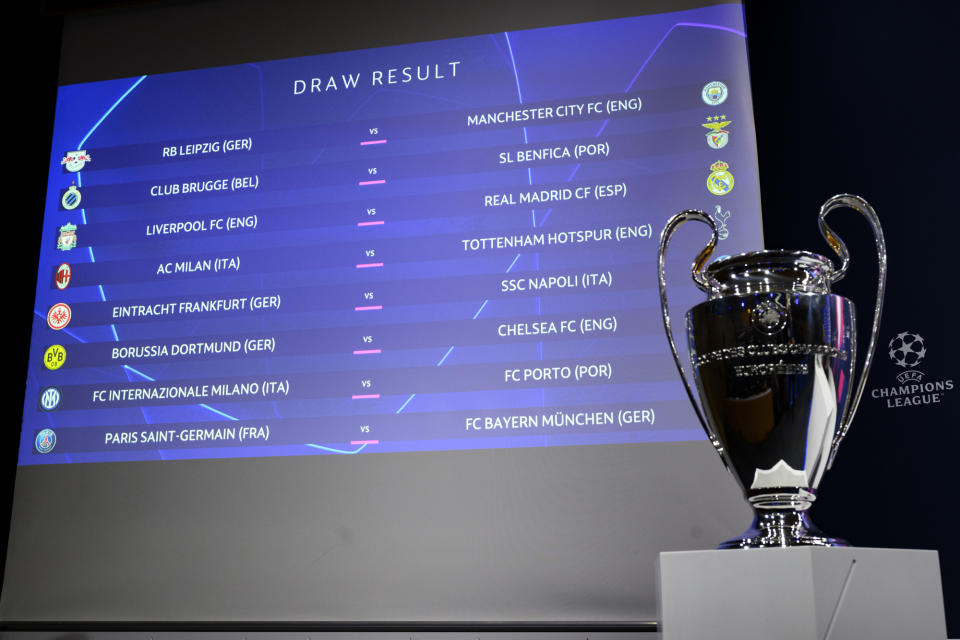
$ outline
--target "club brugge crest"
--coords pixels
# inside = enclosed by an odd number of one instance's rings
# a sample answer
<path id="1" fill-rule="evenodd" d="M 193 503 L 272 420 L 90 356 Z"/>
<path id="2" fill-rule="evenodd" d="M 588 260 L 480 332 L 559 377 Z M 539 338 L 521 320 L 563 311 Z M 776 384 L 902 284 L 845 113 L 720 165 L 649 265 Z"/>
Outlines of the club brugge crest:
<path id="1" fill-rule="evenodd" d="M 729 166 L 726 162 L 718 161 L 710 166 L 711 172 L 708 177 L 706 184 L 708 191 L 713 194 L 719 196 L 728 194 L 734 188 L 734 177 L 728 170 Z"/>
<path id="2" fill-rule="evenodd" d="M 56 434 L 52 429 L 46 428 L 37 433 L 35 440 L 35 448 L 39 453 L 44 454 L 48 453 L 53 450 L 56 444 Z"/>
<path id="3" fill-rule="evenodd" d="M 83 196 L 74 183 L 67 190 L 63 192 L 61 199 L 61 205 L 66 210 L 75 210 L 80 204 Z"/>

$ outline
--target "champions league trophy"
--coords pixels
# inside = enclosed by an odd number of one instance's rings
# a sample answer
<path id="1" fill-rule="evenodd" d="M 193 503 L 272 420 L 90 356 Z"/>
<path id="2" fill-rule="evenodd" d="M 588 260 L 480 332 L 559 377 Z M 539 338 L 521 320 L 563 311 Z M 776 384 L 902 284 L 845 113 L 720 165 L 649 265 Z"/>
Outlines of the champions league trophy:
<path id="1" fill-rule="evenodd" d="M 688 209 L 670 218 L 661 236 L 658 255 L 659 284 L 665 333 L 689 398 L 708 437 L 728 469 L 736 477 L 756 515 L 753 524 L 744 535 L 721 544 L 721 549 L 805 546 L 848 546 L 842 540 L 825 536 L 812 525 L 806 514 L 824 472 L 830 468 L 842 439 L 846 435 L 864 388 L 873 357 L 883 299 L 886 271 L 886 251 L 882 231 L 874 210 L 861 197 L 838 194 L 825 203 L 819 213 L 820 232 L 843 262 L 838 270 L 828 258 L 804 251 L 762 250 L 724 258 L 704 267 L 718 240 L 717 224 L 705 213 Z M 879 277 L 872 331 L 858 383 L 853 391 L 856 350 L 855 310 L 851 300 L 831 293 L 831 284 L 844 276 L 849 264 L 849 250 L 824 221 L 829 211 L 844 206 L 860 211 L 872 225 L 879 262 Z M 693 281 L 709 297 L 686 314 L 691 363 L 702 406 L 701 413 L 680 361 L 671 328 L 664 275 L 665 253 L 671 236 L 680 225 L 693 219 L 709 225 L 714 233 L 708 245 L 699 253 L 692 267 Z"/>

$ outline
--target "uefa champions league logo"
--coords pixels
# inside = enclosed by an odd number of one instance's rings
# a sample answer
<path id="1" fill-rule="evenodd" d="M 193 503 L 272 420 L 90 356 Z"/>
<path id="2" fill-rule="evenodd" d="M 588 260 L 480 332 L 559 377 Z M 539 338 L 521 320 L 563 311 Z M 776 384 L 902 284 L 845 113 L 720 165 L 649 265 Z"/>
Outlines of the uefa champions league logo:
<path id="1" fill-rule="evenodd" d="M 904 331 L 892 337 L 888 343 L 888 357 L 895 367 L 902 369 L 896 376 L 897 386 L 875 388 L 871 392 L 871 396 L 876 399 L 884 400 L 888 408 L 940 404 L 948 392 L 954 390 L 954 383 L 952 379 L 922 382 L 926 373 L 916 368 L 927 358 L 927 348 L 925 340 L 919 333 Z"/>

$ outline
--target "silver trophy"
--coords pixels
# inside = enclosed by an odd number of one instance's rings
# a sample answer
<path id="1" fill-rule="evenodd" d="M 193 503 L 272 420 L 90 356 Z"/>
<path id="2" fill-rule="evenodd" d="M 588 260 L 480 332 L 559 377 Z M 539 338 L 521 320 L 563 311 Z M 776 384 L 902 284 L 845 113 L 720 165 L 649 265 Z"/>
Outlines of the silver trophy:
<path id="1" fill-rule="evenodd" d="M 843 194 L 829 199 L 819 211 L 820 232 L 843 261 L 838 270 L 828 258 L 804 251 L 764 250 L 727 257 L 705 266 L 718 241 L 717 224 L 708 214 L 690 209 L 670 218 L 661 236 L 658 257 L 658 274 L 664 325 L 670 347 L 691 403 L 711 443 L 741 486 L 756 518 L 744 535 L 721 544 L 719 548 L 744 548 L 806 546 L 847 546 L 842 540 L 825 536 L 806 517 L 824 472 L 831 467 L 839 446 L 847 432 L 863 392 L 873 357 L 882 306 L 886 272 L 886 252 L 883 234 L 874 210 L 860 197 Z M 824 220 L 829 212 L 838 207 L 849 207 L 862 213 L 872 225 L 879 262 L 879 276 L 872 330 L 860 376 L 854 390 L 856 347 L 855 309 L 851 300 L 831 293 L 831 284 L 846 275 L 850 252 Z M 691 365 L 702 405 L 699 409 L 677 352 L 668 311 L 664 269 L 667 246 L 676 229 L 690 219 L 705 223 L 714 231 L 709 244 L 699 253 L 692 267 L 693 280 L 709 297 L 686 314 Z"/>

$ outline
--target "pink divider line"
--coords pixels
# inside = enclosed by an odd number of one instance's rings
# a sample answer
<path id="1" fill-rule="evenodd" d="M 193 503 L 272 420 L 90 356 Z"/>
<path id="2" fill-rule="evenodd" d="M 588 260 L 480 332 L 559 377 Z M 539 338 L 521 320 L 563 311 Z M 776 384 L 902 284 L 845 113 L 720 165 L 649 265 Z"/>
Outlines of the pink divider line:
<path id="1" fill-rule="evenodd" d="M 354 311 L 382 310 L 383 306 L 381 305 L 378 305 L 374 306 L 356 306 Z"/>
<path id="2" fill-rule="evenodd" d="M 387 139 L 379 139 L 377 140 L 373 140 L 361 141 L 359 145 L 363 146 L 381 144 L 387 143 Z"/>
<path id="3" fill-rule="evenodd" d="M 377 263 L 362 263 L 356 264 L 356 268 L 360 269 L 363 268 L 375 268 L 384 266 L 384 262 L 379 262 Z"/>
<path id="4" fill-rule="evenodd" d="M 357 225 L 359 227 L 382 225 L 386 222 L 382 220 L 378 221 L 358 222 Z"/>
<path id="5" fill-rule="evenodd" d="M 383 351 L 380 349 L 370 349 L 368 350 L 354 350 L 352 354 L 356 355 L 380 354 Z"/>
<path id="6" fill-rule="evenodd" d="M 352 395 L 352 399 L 376 399 L 380 398 L 380 394 L 368 394 L 364 395 Z"/>
<path id="7" fill-rule="evenodd" d="M 358 440 L 354 441 L 350 441 L 350 445 L 365 445 L 378 444 L 380 440 Z"/>
<path id="8" fill-rule="evenodd" d="M 381 180 L 362 181 L 358 182 L 359 187 L 360 186 L 365 186 L 385 183 L 386 181 L 385 179 L 379 179 Z"/>

